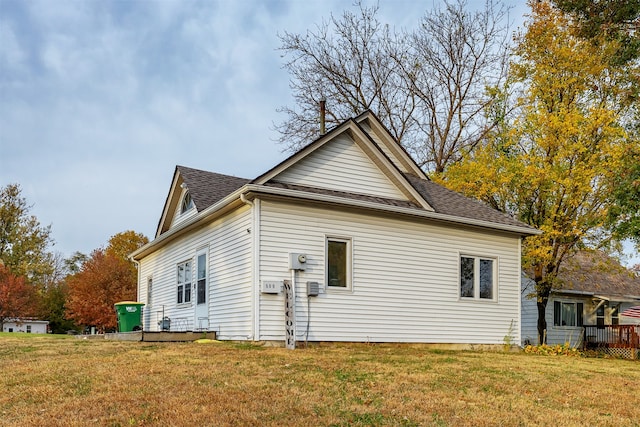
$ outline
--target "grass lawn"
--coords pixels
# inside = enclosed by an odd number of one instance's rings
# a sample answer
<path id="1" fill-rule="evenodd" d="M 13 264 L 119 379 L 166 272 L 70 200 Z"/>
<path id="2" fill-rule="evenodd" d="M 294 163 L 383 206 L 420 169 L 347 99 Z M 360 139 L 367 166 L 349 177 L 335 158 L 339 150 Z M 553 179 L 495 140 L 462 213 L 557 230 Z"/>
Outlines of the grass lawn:
<path id="1" fill-rule="evenodd" d="M 173 426 L 348 426 L 418 426 L 548 425 L 553 426 L 640 426 L 640 361 L 533 355 L 514 353 L 433 350 L 419 345 L 324 344 L 290 351 L 285 349 L 233 343 L 149 343 L 78 339 L 74 337 L 14 333 L 0 335 L 0 426 L 119 426 L 142 425 Z"/>

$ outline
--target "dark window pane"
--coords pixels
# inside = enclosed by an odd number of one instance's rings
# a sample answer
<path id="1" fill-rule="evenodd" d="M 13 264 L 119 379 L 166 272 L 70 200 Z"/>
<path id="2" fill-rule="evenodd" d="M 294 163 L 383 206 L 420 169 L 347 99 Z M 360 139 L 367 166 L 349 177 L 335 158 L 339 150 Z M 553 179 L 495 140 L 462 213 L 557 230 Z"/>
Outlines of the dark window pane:
<path id="1" fill-rule="evenodd" d="M 197 265 L 198 266 L 197 277 L 198 279 L 202 279 L 206 278 L 206 256 L 207 255 L 203 254 L 198 256 L 198 260 Z"/>
<path id="2" fill-rule="evenodd" d="M 186 303 L 191 301 L 191 285 L 192 284 L 189 283 L 185 284 L 184 298 L 184 302 Z"/>
<path id="3" fill-rule="evenodd" d="M 562 326 L 575 326 L 576 315 L 575 308 L 575 303 L 562 303 Z"/>
<path id="4" fill-rule="evenodd" d="M 480 259 L 480 298 L 491 299 L 493 298 L 493 260 L 484 260 Z"/>
<path id="5" fill-rule="evenodd" d="M 193 207 L 193 203 L 192 198 L 188 192 L 184 197 L 182 202 L 181 209 L 181 213 L 183 213 L 187 211 Z"/>
<path id="6" fill-rule="evenodd" d="M 554 326 L 560 326 L 561 324 L 562 315 L 561 302 L 557 301 L 554 301 Z"/>
<path id="7" fill-rule="evenodd" d="M 461 297 L 474 297 L 474 258 L 461 257 L 461 264 L 460 276 L 461 280 L 460 289 L 460 293 Z"/>
<path id="8" fill-rule="evenodd" d="M 347 287 L 347 242 L 335 241 L 328 241 L 328 286 L 341 287 Z"/>
<path id="9" fill-rule="evenodd" d="M 206 280 L 202 279 L 197 282 L 197 304 L 202 304 L 206 302 Z"/>
<path id="10" fill-rule="evenodd" d="M 179 285 L 177 289 L 177 303 L 183 303 L 183 286 L 181 285 Z"/>
<path id="11" fill-rule="evenodd" d="M 577 303 L 576 313 L 577 317 L 576 327 L 577 326 L 583 326 L 583 313 L 584 309 L 583 307 L 583 303 Z"/>

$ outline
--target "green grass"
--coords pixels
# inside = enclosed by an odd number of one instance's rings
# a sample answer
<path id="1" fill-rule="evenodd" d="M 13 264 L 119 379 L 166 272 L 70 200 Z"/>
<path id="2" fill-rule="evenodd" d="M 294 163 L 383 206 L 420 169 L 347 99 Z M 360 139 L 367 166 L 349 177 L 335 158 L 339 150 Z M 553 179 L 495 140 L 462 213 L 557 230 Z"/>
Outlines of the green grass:
<path id="1" fill-rule="evenodd" d="M 640 426 L 640 399 L 637 388 L 640 378 L 640 361 L 535 355 L 516 353 L 435 350 L 419 345 L 322 344 L 295 350 L 234 343 L 144 343 L 78 339 L 74 337 L 14 333 L 0 335 L 0 426 L 129 426 L 133 425 L 176 426 L 210 425 L 223 426 L 263 425 L 268 426 L 404 426 L 563 425 Z"/>

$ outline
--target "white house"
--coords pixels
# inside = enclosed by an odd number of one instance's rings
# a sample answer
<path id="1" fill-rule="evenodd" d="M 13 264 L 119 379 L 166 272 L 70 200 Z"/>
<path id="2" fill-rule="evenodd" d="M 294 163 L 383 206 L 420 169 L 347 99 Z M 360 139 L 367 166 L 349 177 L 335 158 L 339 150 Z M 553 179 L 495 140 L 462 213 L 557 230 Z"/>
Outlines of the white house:
<path id="1" fill-rule="evenodd" d="M 545 318 L 547 325 L 547 344 L 567 344 L 580 347 L 585 343 L 603 346 L 619 345 L 626 341 L 628 345 L 638 346 L 637 340 L 632 339 L 634 333 L 640 333 L 640 326 L 628 328 L 620 326 L 640 325 L 640 320 L 620 315 L 625 309 L 640 305 L 640 279 L 624 267 L 619 262 L 600 251 L 579 251 L 564 262 L 558 275 L 559 284 L 551 293 L 546 309 Z M 531 296 L 535 292 L 533 280 L 524 277 L 522 291 L 522 344 L 537 344 L 537 322 L 538 316 L 536 299 Z"/>
<path id="2" fill-rule="evenodd" d="M 29 318 L 22 318 L 18 319 L 14 318 L 10 318 L 4 320 L 2 324 L 2 332 L 12 332 L 35 333 L 47 333 L 48 321 L 37 320 Z"/>
<path id="3" fill-rule="evenodd" d="M 520 239 L 538 231 L 475 200 L 471 200 L 430 181 L 372 113 L 367 112 L 336 127 L 254 180 L 239 178 L 177 166 L 154 239 L 131 255 L 139 265 L 138 298 L 145 303 L 144 329 L 151 332 L 170 325 L 170 330 L 213 330 L 221 340 L 280 341 L 293 348 L 298 341 L 403 342 L 458 344 L 502 344 L 506 334 L 520 342 Z"/>

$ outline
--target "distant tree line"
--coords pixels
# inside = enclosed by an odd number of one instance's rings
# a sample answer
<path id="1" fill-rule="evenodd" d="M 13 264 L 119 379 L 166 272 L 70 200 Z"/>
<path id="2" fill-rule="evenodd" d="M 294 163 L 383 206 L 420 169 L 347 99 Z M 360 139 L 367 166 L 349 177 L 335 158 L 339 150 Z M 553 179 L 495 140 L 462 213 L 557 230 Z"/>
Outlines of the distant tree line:
<path id="1" fill-rule="evenodd" d="M 4 320 L 11 318 L 36 318 L 49 321 L 50 330 L 54 333 L 59 333 L 93 327 L 100 331 L 114 330 L 116 326 L 116 318 L 113 304 L 120 301 L 136 299 L 137 277 L 135 265 L 127 258 L 128 254 L 148 242 L 147 237 L 129 230 L 110 237 L 106 248 L 95 249 L 89 256 L 78 252 L 66 259 L 60 254 L 49 251 L 53 244 L 50 226 L 42 226 L 36 217 L 29 214 L 31 208 L 23 196 L 19 184 L 10 184 L 0 189 L 0 331 Z"/>

